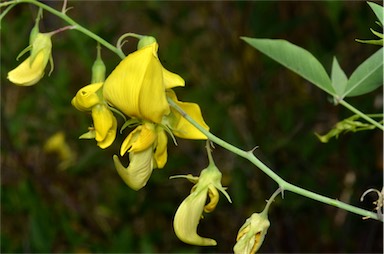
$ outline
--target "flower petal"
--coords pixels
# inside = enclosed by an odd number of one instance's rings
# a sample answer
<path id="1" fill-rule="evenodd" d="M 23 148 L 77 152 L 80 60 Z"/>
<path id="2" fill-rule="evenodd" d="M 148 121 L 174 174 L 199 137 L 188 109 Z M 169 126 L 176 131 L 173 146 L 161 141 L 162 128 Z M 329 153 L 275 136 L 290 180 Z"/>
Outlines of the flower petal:
<path id="1" fill-rule="evenodd" d="M 113 119 L 114 117 L 112 113 L 107 107 L 105 104 L 96 104 L 92 109 L 92 116 L 96 135 L 95 139 L 99 142 L 103 141 L 106 137 L 109 131 L 113 126 Z"/>
<path id="2" fill-rule="evenodd" d="M 177 74 L 171 72 L 163 68 L 163 77 L 165 88 L 166 89 L 168 89 L 180 86 L 183 87 L 185 86 L 185 82 L 183 78 Z"/>
<path id="3" fill-rule="evenodd" d="M 100 103 L 100 99 L 96 92 L 102 87 L 103 83 L 99 82 L 100 83 L 94 83 L 86 86 L 80 89 L 72 100 L 71 102 L 74 107 L 81 111 L 90 111 L 94 105 L 95 106 L 98 103 Z"/>
<path id="4" fill-rule="evenodd" d="M 25 60 L 18 66 L 14 69 L 8 73 L 8 79 L 13 83 L 17 85 L 26 86 L 30 86 L 36 84 L 44 75 L 44 70 L 47 63 L 45 60 L 45 55 L 44 51 L 40 51 L 36 56 L 32 64 L 31 63 L 31 57 L 29 57 Z"/>
<path id="5" fill-rule="evenodd" d="M 158 43 L 153 43 L 127 56 L 115 69 L 109 76 L 105 82 L 104 87 L 104 96 L 108 102 L 128 116 L 144 119 L 157 123 L 159 123 L 164 115 L 170 112 L 169 106 L 166 100 L 164 83 L 163 82 L 162 66 L 157 56 Z"/>
<path id="6" fill-rule="evenodd" d="M 112 126 L 107 133 L 106 137 L 101 141 L 97 142 L 97 144 L 100 148 L 104 149 L 108 147 L 112 144 L 116 137 L 117 125 L 117 121 L 115 117 L 113 115 L 112 121 L 113 119 L 113 123 Z"/>
<path id="7" fill-rule="evenodd" d="M 157 143 L 156 148 L 154 154 L 154 158 L 156 165 L 157 168 L 163 168 L 165 165 L 167 161 L 167 143 L 168 139 L 165 132 L 161 127 L 157 127 Z"/>
<path id="8" fill-rule="evenodd" d="M 153 170 L 153 153 L 152 148 L 150 148 L 140 152 L 131 152 L 129 155 L 130 163 L 127 169 L 121 163 L 117 155 L 113 156 L 115 166 L 118 173 L 125 183 L 131 188 L 135 190 L 138 190 L 145 186 L 150 177 Z"/>
<path id="9" fill-rule="evenodd" d="M 155 130 L 154 124 L 146 122 L 145 124 L 139 126 L 131 132 L 123 142 L 120 152 L 121 156 L 123 156 L 127 151 L 132 152 L 139 152 L 147 149 L 151 146 L 152 146 L 155 141 L 157 137 L 157 133 L 156 135 Z"/>
<path id="10" fill-rule="evenodd" d="M 207 137 L 200 131 L 190 123 L 186 119 L 182 117 L 180 113 L 174 109 L 172 109 L 172 113 L 167 117 L 172 131 L 175 135 L 181 138 L 188 139 L 207 139 Z M 202 115 L 199 105 L 194 103 L 182 102 L 178 101 L 176 95 L 173 90 L 168 90 L 167 95 L 192 118 L 204 128 L 209 131 L 209 126 L 205 122 Z"/>
<path id="11" fill-rule="evenodd" d="M 215 240 L 208 238 L 201 237 L 197 233 L 197 227 L 201 218 L 204 207 L 207 197 L 207 188 L 206 191 L 195 191 L 190 194 L 181 204 L 176 212 L 174 219 L 174 229 L 175 233 L 180 240 L 188 244 L 203 246 L 213 246 L 217 244 Z"/>

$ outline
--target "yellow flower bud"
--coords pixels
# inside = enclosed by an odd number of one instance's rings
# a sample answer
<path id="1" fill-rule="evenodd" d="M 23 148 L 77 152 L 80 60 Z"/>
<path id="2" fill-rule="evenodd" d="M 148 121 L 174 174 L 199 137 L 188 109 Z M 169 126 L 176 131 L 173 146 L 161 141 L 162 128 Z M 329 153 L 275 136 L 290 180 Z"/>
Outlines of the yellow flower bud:
<path id="1" fill-rule="evenodd" d="M 237 242 L 234 247 L 234 254 L 251 254 L 256 253 L 259 249 L 263 242 L 268 229 L 270 225 L 268 218 L 268 211 L 271 204 L 274 200 L 276 196 L 280 194 L 284 190 L 279 187 L 272 195 L 268 201 L 264 209 L 261 213 L 253 213 L 250 218 L 248 218 L 240 229 L 237 236 L 236 240 Z"/>
<path id="2" fill-rule="evenodd" d="M 244 224 L 240 229 L 237 236 L 236 243 L 234 247 L 234 254 L 251 254 L 256 253 L 262 244 L 268 229 L 270 225 L 270 223 L 267 217 L 267 212 L 263 212 L 261 213 L 256 213 L 252 214 L 250 218 L 248 218 Z"/>

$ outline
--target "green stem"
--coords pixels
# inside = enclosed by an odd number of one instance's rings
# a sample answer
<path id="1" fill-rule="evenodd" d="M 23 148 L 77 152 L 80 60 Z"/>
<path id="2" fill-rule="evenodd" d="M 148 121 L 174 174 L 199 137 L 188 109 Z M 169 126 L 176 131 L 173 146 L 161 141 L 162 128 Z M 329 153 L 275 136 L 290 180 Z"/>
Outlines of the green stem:
<path id="1" fill-rule="evenodd" d="M 13 0 L 15 1 L 11 1 L 4 3 L 3 2 L 0 6 L 1 7 L 8 5 L 22 3 L 28 3 L 33 4 L 49 12 L 65 21 L 69 24 L 75 29 L 95 40 L 116 54 L 122 59 L 126 58 L 122 51 L 99 36 L 87 29 L 80 25 L 68 16 L 63 12 L 58 11 L 42 3 L 35 0 Z"/>
<path id="2" fill-rule="evenodd" d="M 376 220 L 380 220 L 379 216 L 375 213 L 350 205 L 335 199 L 332 199 L 294 185 L 285 181 L 262 162 L 253 154 L 253 150 L 249 151 L 245 151 L 238 148 L 217 137 L 202 127 L 171 99 L 169 97 L 168 100 L 169 104 L 181 114 L 184 118 L 208 137 L 208 139 L 226 149 L 248 160 L 256 166 L 276 182 L 282 190 L 290 191 L 305 197 L 330 205 L 337 207 L 342 209 L 362 216 L 371 218 Z"/>
<path id="3" fill-rule="evenodd" d="M 340 100 L 339 103 L 354 113 L 358 115 L 362 118 L 366 120 L 368 122 L 372 124 L 383 131 L 384 131 L 384 126 L 376 121 L 374 120 L 370 117 L 357 109 L 345 101 L 344 100 Z"/>

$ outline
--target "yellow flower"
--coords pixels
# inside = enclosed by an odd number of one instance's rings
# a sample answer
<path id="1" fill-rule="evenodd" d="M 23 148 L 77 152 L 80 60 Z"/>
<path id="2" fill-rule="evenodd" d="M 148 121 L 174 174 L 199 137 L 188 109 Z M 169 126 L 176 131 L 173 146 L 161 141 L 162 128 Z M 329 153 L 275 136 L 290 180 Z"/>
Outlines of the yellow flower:
<path id="1" fill-rule="evenodd" d="M 169 127 L 173 134 L 178 137 L 186 139 L 201 139 L 205 140 L 207 137 L 183 117 L 181 115 L 179 112 L 172 108 L 171 109 L 171 113 L 163 118 L 162 122 L 165 126 Z M 209 130 L 209 126 L 205 122 L 202 116 L 200 108 L 198 104 L 178 101 L 175 92 L 170 89 L 167 92 L 167 96 L 170 98 L 181 108 L 192 118 L 201 126 L 207 130 Z"/>
<path id="2" fill-rule="evenodd" d="M 234 247 L 234 254 L 252 254 L 256 253 L 262 244 L 268 229 L 270 225 L 270 223 L 267 217 L 267 211 L 265 210 L 260 213 L 256 213 L 252 214 L 250 218 L 248 218 L 244 224 L 240 229 L 237 236 L 236 243 Z"/>
<path id="3" fill-rule="evenodd" d="M 36 84 L 44 75 L 44 71 L 49 59 L 51 63 L 51 73 L 53 69 L 53 62 L 51 54 L 52 45 L 51 38 L 51 34 L 47 33 L 38 33 L 34 38 L 33 43 L 23 51 L 22 50 L 21 55 L 31 49 L 31 55 L 25 60 L 17 67 L 8 73 L 8 79 L 13 83 L 17 85 L 26 86 L 30 86 Z"/>
<path id="4" fill-rule="evenodd" d="M 157 56 L 158 44 L 155 41 L 151 44 L 141 48 L 127 56 L 115 69 L 107 78 L 104 85 L 103 93 L 104 97 L 111 105 L 130 117 L 146 120 L 156 123 L 160 123 L 164 115 L 170 114 L 170 110 L 166 98 L 165 90 L 177 86 L 184 86 L 184 80 L 178 75 L 167 71 L 161 64 Z"/>
<path id="5" fill-rule="evenodd" d="M 197 228 L 203 212 L 212 212 L 215 208 L 219 199 L 219 194 L 217 190 L 220 190 L 227 198 L 231 202 L 230 198 L 221 184 L 221 179 L 222 175 L 221 173 L 214 164 L 209 164 L 211 165 L 201 171 L 200 177 L 192 177 L 191 175 L 185 176 L 175 176 L 178 177 L 184 177 L 195 183 L 190 194 L 181 204 L 177 210 L 174 219 L 174 229 L 175 233 L 180 240 L 188 244 L 203 246 L 212 246 L 216 245 L 216 241 L 212 239 L 199 236 L 197 233 Z M 209 197 L 209 201 L 206 205 L 207 197 Z"/>
<path id="6" fill-rule="evenodd" d="M 117 121 L 113 114 L 106 103 L 100 96 L 103 83 L 99 82 L 100 83 L 96 83 L 88 85 L 79 90 L 76 95 L 71 102 L 74 107 L 81 111 L 87 112 L 91 112 L 93 120 L 94 127 L 90 128 L 88 132 L 79 137 L 84 138 L 90 139 L 95 138 L 99 147 L 104 149 L 110 146 L 113 142 L 116 136 L 117 125 Z"/>
<path id="7" fill-rule="evenodd" d="M 144 123 L 131 132 L 123 142 L 120 152 L 122 157 L 127 152 L 129 152 L 130 165 L 126 168 L 122 165 L 117 155 L 113 157 L 116 169 L 126 184 L 134 190 L 138 190 L 145 186 L 151 175 L 154 168 L 163 168 L 167 160 L 167 137 L 164 130 L 161 127 L 149 122 L 144 122 Z"/>
<path id="8" fill-rule="evenodd" d="M 60 164 L 58 165 L 59 169 L 63 169 L 62 170 L 66 169 L 73 164 L 76 156 L 68 144 L 65 140 L 65 136 L 64 132 L 60 131 L 51 136 L 46 142 L 44 146 L 44 151 L 48 153 L 57 153 L 58 156 L 60 160 Z"/>

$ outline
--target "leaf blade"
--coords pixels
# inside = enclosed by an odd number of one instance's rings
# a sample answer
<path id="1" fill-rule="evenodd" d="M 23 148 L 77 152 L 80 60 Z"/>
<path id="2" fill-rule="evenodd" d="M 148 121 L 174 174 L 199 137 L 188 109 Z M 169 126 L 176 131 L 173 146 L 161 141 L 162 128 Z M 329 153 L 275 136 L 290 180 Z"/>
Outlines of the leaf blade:
<path id="1" fill-rule="evenodd" d="M 375 53 L 358 66 L 351 76 L 347 83 L 347 85 L 343 97 L 348 97 L 361 95 L 370 92 L 374 90 L 383 84 L 383 47 Z"/>
<path id="2" fill-rule="evenodd" d="M 245 37 L 240 37 L 246 42 L 253 47 L 268 56 L 312 83 L 331 95 L 335 96 L 335 92 L 331 84 L 331 81 L 327 73 L 321 64 L 311 53 L 304 49 L 285 40 L 275 39 L 261 39 Z"/>
<path id="3" fill-rule="evenodd" d="M 332 85 L 336 93 L 339 97 L 341 97 L 345 90 L 348 80 L 348 79 L 345 73 L 341 68 L 336 58 L 337 57 L 334 57 L 332 67 L 331 77 Z"/>

